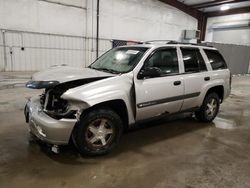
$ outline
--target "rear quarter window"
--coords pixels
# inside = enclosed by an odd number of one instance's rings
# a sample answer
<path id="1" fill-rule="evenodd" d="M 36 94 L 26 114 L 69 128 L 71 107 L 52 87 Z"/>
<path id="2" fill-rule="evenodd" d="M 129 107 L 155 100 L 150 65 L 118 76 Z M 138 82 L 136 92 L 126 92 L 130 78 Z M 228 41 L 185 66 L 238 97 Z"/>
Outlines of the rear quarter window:
<path id="1" fill-rule="evenodd" d="M 204 51 L 206 54 L 213 70 L 226 69 L 227 67 L 226 63 L 222 55 L 216 50 L 210 50 L 204 49 Z"/>

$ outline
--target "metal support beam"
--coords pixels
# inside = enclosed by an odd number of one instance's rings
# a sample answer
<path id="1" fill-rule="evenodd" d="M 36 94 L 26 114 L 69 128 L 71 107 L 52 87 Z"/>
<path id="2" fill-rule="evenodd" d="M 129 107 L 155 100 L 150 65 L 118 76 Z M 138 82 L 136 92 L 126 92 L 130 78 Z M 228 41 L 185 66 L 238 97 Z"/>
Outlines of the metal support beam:
<path id="1" fill-rule="evenodd" d="M 208 17 L 212 17 L 223 16 L 237 14 L 250 13 L 250 7 L 242 7 L 244 8 L 239 8 L 231 9 L 224 11 L 220 11 L 208 12 L 204 14 Z"/>
<path id="2" fill-rule="evenodd" d="M 250 7 L 246 7 L 240 8 L 230 9 L 226 11 L 219 11 L 209 12 L 205 13 L 200 11 L 194 8 L 204 8 L 210 6 L 216 6 L 227 3 L 233 3 L 246 1 L 248 0 L 215 0 L 211 2 L 208 2 L 194 5 L 191 7 L 179 1 L 175 0 L 159 0 L 178 9 L 195 18 L 198 20 L 198 29 L 201 32 L 200 41 L 205 40 L 206 27 L 207 23 L 207 18 L 210 17 L 222 16 L 235 14 L 250 13 Z"/>
<path id="3" fill-rule="evenodd" d="M 180 10 L 193 17 L 197 19 L 202 15 L 202 12 L 191 7 L 179 1 L 175 0 L 160 0 L 160 1 L 172 6 Z"/>
<path id="4" fill-rule="evenodd" d="M 180 10 L 193 17 L 197 19 L 198 23 L 198 28 L 196 29 L 200 30 L 201 35 L 199 41 L 203 41 L 205 39 L 206 27 L 207 22 L 207 18 L 204 14 L 204 13 L 189 6 L 184 4 L 185 3 L 180 2 L 176 0 L 160 0 L 160 1 L 170 5 Z"/>
<path id="5" fill-rule="evenodd" d="M 207 16 L 203 15 L 198 19 L 198 30 L 200 30 L 200 38 L 198 42 L 204 41 L 205 39 L 206 30 L 207 24 Z"/>
<path id="6" fill-rule="evenodd" d="M 214 1 L 202 3 L 192 5 L 191 7 L 198 9 L 211 7 L 215 6 L 219 6 L 225 4 L 231 4 L 236 3 L 250 1 L 248 0 L 214 0 Z"/>

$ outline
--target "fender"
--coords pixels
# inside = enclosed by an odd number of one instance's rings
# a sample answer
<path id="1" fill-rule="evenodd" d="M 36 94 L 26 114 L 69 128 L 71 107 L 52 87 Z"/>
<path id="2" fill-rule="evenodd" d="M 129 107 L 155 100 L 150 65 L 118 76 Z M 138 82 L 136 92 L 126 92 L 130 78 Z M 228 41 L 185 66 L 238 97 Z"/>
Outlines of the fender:
<path id="1" fill-rule="evenodd" d="M 207 91 L 213 87 L 218 86 L 223 86 L 224 90 L 224 94 L 223 99 L 225 99 L 229 96 L 230 92 L 230 73 L 229 69 L 224 69 L 222 70 L 218 70 L 211 72 L 211 76 L 213 79 L 205 85 L 204 86 L 202 90 L 201 96 L 201 100 L 200 102 L 202 103 L 207 92 Z"/>
<path id="2" fill-rule="evenodd" d="M 135 121 L 135 119 L 132 108 L 133 106 L 131 98 L 132 87 L 133 83 L 133 78 L 134 77 L 129 74 L 125 74 L 117 76 L 98 81 L 85 85 L 70 89 L 65 92 L 61 97 L 63 99 L 70 101 L 80 101 L 86 104 L 85 106 L 88 108 L 101 103 L 106 102 L 113 100 L 123 100 L 126 105 L 127 110 L 128 114 L 128 123 L 132 125 Z"/>
<path id="3" fill-rule="evenodd" d="M 217 86 L 223 86 L 224 90 L 224 94 L 225 93 L 225 89 L 227 86 L 227 85 L 223 79 L 215 79 L 217 80 L 212 80 L 206 84 L 204 84 L 204 85 L 201 91 L 202 91 L 199 97 L 199 99 L 198 103 L 201 104 L 202 104 L 205 97 L 209 89 L 210 89 Z"/>

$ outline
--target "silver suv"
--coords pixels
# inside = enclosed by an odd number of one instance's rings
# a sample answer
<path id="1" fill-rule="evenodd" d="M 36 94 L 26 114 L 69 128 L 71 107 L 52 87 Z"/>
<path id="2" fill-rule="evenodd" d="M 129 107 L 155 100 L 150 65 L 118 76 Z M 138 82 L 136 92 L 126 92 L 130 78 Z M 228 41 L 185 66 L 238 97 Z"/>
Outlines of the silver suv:
<path id="1" fill-rule="evenodd" d="M 30 132 L 40 140 L 55 146 L 68 144 L 71 139 L 82 155 L 102 155 L 112 150 L 117 144 L 124 130 L 131 127 L 137 122 L 174 113 L 188 111 L 195 112 L 196 118 L 203 122 L 212 122 L 219 110 L 220 103 L 229 95 L 231 82 L 230 72 L 222 56 L 215 48 L 201 45 L 185 44 L 170 42 L 166 44 L 147 44 L 118 47 L 108 51 L 87 68 L 75 68 L 64 66 L 53 67 L 48 70 L 36 73 L 32 77 L 31 81 L 26 84 L 27 88 L 43 89 L 43 93 L 39 96 L 30 99 L 27 103 L 25 109 L 25 116 L 30 128 Z"/>

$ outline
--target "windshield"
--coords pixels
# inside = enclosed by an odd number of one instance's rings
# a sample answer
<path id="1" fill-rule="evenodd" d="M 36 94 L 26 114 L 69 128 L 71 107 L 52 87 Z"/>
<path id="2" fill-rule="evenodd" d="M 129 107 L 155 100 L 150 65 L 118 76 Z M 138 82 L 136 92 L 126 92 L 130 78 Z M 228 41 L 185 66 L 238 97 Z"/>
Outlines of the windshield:
<path id="1" fill-rule="evenodd" d="M 119 48 L 115 48 L 109 51 L 96 60 L 94 63 L 89 66 L 89 68 L 114 73 L 124 73 L 128 72 L 134 68 L 140 60 L 148 48 L 142 47 L 121 47 Z"/>

